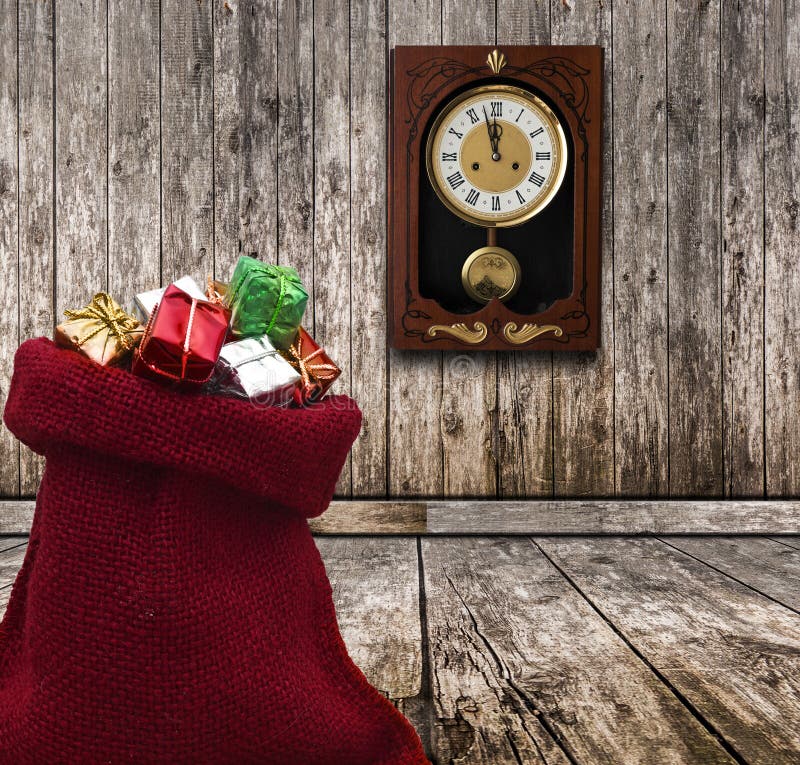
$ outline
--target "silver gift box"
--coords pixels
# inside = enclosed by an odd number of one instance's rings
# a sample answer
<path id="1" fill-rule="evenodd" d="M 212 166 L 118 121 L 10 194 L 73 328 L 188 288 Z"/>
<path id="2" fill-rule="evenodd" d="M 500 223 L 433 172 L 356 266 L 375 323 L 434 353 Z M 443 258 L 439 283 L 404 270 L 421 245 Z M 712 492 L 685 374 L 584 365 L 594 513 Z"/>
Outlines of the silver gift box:
<path id="1" fill-rule="evenodd" d="M 135 312 L 142 323 L 146 324 L 155 306 L 161 299 L 166 287 L 162 287 L 147 291 L 136 295 L 134 301 Z M 201 300 L 206 300 L 207 298 L 205 294 L 191 277 L 184 276 L 173 282 L 174 284 L 192 297 Z"/>
<path id="2" fill-rule="evenodd" d="M 284 359 L 265 336 L 250 337 L 226 344 L 222 348 L 214 377 L 213 386 L 221 391 L 248 398 L 255 403 L 266 406 L 275 405 L 281 406 L 289 403 L 301 378 L 297 371 Z"/>

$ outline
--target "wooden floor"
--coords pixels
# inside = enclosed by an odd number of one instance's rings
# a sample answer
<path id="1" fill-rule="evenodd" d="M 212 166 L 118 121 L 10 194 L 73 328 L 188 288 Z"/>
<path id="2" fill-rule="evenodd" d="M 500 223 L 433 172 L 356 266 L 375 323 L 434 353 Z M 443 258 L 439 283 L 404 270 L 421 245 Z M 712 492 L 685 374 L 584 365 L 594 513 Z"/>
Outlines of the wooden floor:
<path id="1" fill-rule="evenodd" d="M 334 537 L 317 538 L 333 585 L 342 632 L 355 661 L 416 725 L 435 763 L 546 763 L 553 765 L 576 763 L 744 763 L 776 765 L 800 762 L 800 537 Z M 25 537 L 0 537 L 0 613 L 26 549 Z"/>

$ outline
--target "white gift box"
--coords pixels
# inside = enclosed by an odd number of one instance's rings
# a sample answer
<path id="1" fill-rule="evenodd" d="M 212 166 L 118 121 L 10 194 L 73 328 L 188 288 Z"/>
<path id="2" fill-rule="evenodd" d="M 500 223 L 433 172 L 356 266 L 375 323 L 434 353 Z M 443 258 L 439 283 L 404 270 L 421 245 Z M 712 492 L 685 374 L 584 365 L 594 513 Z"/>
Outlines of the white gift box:
<path id="1" fill-rule="evenodd" d="M 266 406 L 275 405 L 280 406 L 288 404 L 301 378 L 298 372 L 285 360 L 265 336 L 250 337 L 226 344 L 222 347 L 215 375 L 215 386 L 220 390 L 248 398 L 255 403 Z"/>
<path id="2" fill-rule="evenodd" d="M 154 289 L 135 295 L 134 306 L 139 319 L 146 324 L 153 310 L 161 299 L 166 287 Z M 207 298 L 205 294 L 191 277 L 187 276 L 183 276 L 173 283 L 192 297 L 201 300 L 206 300 Z"/>

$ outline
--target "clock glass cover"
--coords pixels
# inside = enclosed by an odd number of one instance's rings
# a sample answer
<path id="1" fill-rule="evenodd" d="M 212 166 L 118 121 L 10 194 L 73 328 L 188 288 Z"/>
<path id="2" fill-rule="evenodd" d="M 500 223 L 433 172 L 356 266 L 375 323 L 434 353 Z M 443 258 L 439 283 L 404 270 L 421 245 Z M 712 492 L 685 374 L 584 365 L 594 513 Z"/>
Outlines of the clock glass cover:
<path id="1" fill-rule="evenodd" d="M 529 92 L 511 85 L 480 86 L 461 94 L 446 105 L 433 124 L 427 140 L 427 170 L 435 192 L 443 203 L 459 217 L 482 226 L 513 226 L 523 223 L 545 208 L 558 191 L 564 178 L 567 162 L 567 146 L 564 131 L 557 117 L 547 104 Z"/>

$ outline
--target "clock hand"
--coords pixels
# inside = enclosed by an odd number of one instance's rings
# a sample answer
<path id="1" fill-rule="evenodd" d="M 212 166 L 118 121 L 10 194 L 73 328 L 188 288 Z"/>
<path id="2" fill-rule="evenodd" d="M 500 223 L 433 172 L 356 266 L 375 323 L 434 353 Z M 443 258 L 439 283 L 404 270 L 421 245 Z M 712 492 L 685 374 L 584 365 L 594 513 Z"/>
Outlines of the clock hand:
<path id="1" fill-rule="evenodd" d="M 484 105 L 483 111 L 487 128 L 487 132 L 489 137 L 490 143 L 491 148 L 493 152 L 495 151 L 494 146 L 494 141 L 492 129 L 489 119 Z"/>

